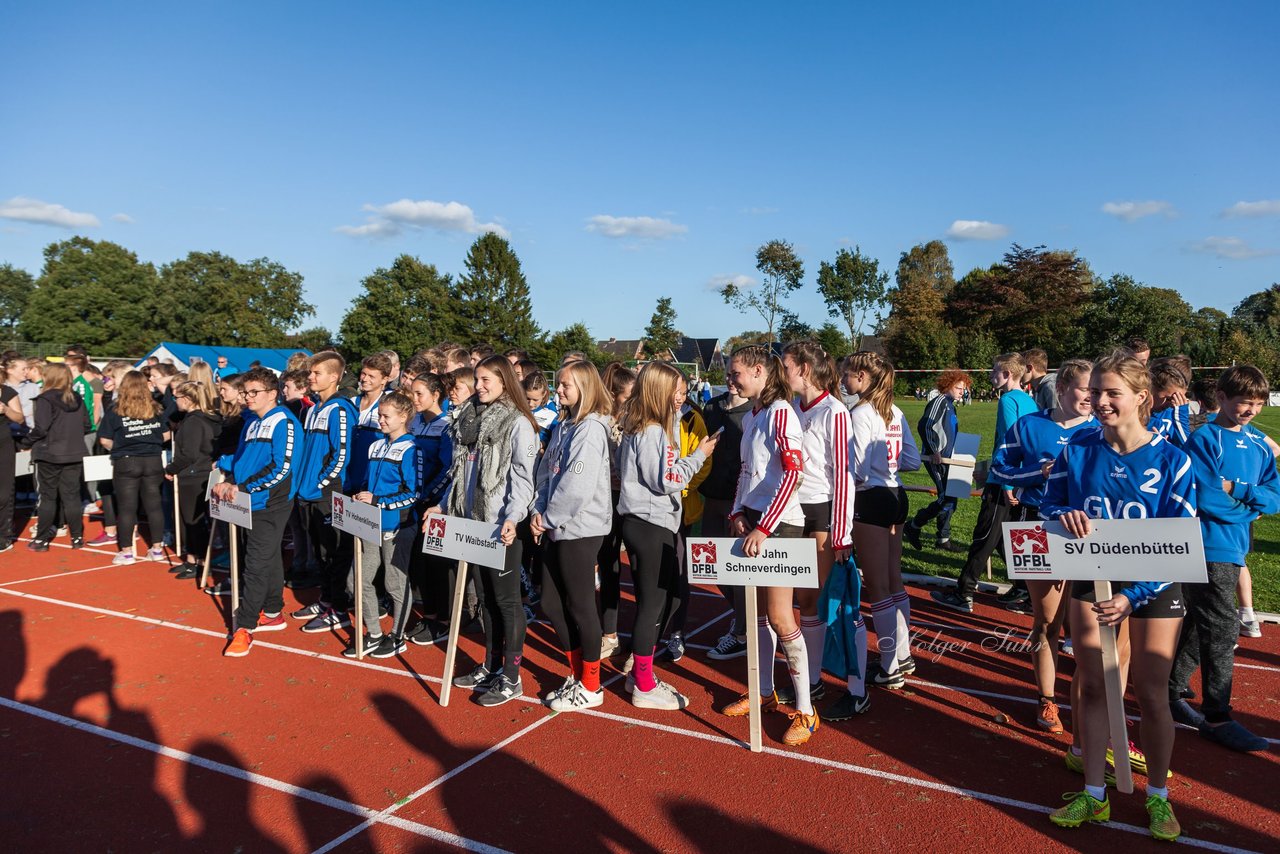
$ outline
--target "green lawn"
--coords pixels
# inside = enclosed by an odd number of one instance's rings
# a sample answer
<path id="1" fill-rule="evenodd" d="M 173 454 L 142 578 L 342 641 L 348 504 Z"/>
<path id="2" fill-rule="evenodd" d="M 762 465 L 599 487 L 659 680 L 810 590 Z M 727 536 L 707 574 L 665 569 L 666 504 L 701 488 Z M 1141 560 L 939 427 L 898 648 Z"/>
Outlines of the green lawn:
<path id="1" fill-rule="evenodd" d="M 1280 517 L 1267 515 L 1255 523 L 1255 548 L 1249 560 L 1254 586 L 1254 605 L 1257 610 L 1280 612 Z M 935 529 L 930 524 L 922 538 L 926 548 L 918 552 L 906 545 L 901 566 L 905 571 L 957 578 L 964 562 L 964 555 L 944 553 L 931 548 Z M 994 447 L 993 439 L 996 413 L 995 402 L 983 402 L 957 408 L 961 432 L 979 433 L 982 437 L 979 459 L 989 459 Z M 961 499 L 952 519 L 952 536 L 955 541 L 968 546 L 977 517 L 980 498 Z M 1280 408 L 1268 408 L 1254 423 L 1259 429 L 1280 442 Z M 925 402 L 900 397 L 896 402 L 906 415 L 914 433 L 916 423 L 923 412 Z M 929 476 L 922 470 L 902 476 L 905 484 L 932 486 Z M 911 493 L 912 512 L 929 503 L 933 497 L 924 493 Z M 993 579 L 1007 581 L 1002 563 L 997 555 L 992 561 Z"/>

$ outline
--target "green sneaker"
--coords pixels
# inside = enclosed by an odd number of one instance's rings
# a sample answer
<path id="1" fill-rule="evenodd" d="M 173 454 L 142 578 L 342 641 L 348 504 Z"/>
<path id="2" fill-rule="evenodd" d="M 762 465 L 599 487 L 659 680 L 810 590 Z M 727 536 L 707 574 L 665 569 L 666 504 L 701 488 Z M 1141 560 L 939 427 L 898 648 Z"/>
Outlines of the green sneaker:
<path id="1" fill-rule="evenodd" d="M 1180 836 L 1181 827 L 1173 813 L 1171 805 L 1167 799 L 1153 794 L 1147 798 L 1145 803 L 1149 816 L 1149 827 L 1151 834 L 1155 839 L 1165 841 L 1174 841 Z"/>
<path id="2" fill-rule="evenodd" d="M 1087 822 L 1104 822 L 1110 820 L 1110 808 L 1109 799 L 1101 801 L 1095 799 L 1085 791 L 1065 793 L 1063 797 L 1068 803 L 1064 806 L 1050 813 L 1050 821 L 1061 827 L 1078 827 Z"/>
<path id="3" fill-rule="evenodd" d="M 1085 771 L 1083 759 L 1082 755 L 1077 755 L 1068 749 L 1065 755 L 1065 763 L 1067 768 L 1076 773 L 1083 775 Z M 1114 774 L 1108 769 L 1104 775 L 1104 782 L 1108 785 L 1114 786 L 1116 782 Z"/>

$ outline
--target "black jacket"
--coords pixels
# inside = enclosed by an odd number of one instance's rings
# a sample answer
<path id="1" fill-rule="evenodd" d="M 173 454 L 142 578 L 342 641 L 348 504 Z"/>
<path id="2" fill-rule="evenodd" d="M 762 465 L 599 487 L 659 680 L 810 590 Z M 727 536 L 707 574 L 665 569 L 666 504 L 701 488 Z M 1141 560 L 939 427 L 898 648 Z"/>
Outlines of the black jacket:
<path id="1" fill-rule="evenodd" d="M 730 408 L 730 395 L 726 392 L 711 400 L 702 411 L 709 436 L 724 427 L 724 431 L 713 453 L 711 472 L 699 486 L 698 491 L 707 499 L 732 500 L 735 496 L 741 469 L 741 457 L 742 423 L 745 416 L 751 409 L 750 402 Z"/>
<path id="2" fill-rule="evenodd" d="M 42 393 L 34 400 L 33 425 L 27 440 L 33 450 L 32 459 L 37 462 L 64 464 L 80 462 L 87 453 L 83 437 L 91 431 L 88 412 L 78 395 L 72 395 L 73 403 L 67 404 L 60 391 L 50 390 Z"/>
<path id="3" fill-rule="evenodd" d="M 214 413 L 208 414 L 194 411 L 185 414 L 178 425 L 174 437 L 174 452 L 172 461 L 165 468 L 165 473 L 185 478 L 207 478 L 213 466 L 215 448 L 224 424 L 221 415 Z"/>

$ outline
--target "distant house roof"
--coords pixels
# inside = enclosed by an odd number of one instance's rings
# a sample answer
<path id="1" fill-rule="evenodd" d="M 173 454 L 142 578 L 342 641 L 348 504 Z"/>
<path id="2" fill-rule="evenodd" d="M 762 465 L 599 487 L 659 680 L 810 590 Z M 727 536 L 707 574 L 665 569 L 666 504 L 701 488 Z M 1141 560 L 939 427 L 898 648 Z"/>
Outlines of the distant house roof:
<path id="1" fill-rule="evenodd" d="M 863 335 L 861 342 L 861 349 L 879 355 L 885 355 L 885 350 L 882 338 L 878 336 L 868 335 Z"/>
<path id="2" fill-rule="evenodd" d="M 641 358 L 643 341 L 639 339 L 622 339 L 611 338 L 606 341 L 598 341 L 597 346 L 602 352 L 624 360 L 635 360 Z"/>
<path id="3" fill-rule="evenodd" d="M 672 351 L 677 362 L 686 363 L 696 363 L 703 372 L 717 366 L 717 362 L 722 361 L 718 338 L 710 338 L 700 339 L 683 337 Z"/>
<path id="4" fill-rule="evenodd" d="M 145 364 L 147 357 L 156 356 L 163 361 L 170 358 L 179 370 L 188 370 L 194 361 L 204 361 L 216 368 L 218 356 L 226 356 L 228 373 L 239 373 L 248 369 L 254 361 L 279 373 L 284 371 L 289 357 L 297 351 L 311 355 L 310 351 L 300 348 L 287 348 L 279 349 L 211 346 L 166 342 L 162 342 L 137 363 Z"/>

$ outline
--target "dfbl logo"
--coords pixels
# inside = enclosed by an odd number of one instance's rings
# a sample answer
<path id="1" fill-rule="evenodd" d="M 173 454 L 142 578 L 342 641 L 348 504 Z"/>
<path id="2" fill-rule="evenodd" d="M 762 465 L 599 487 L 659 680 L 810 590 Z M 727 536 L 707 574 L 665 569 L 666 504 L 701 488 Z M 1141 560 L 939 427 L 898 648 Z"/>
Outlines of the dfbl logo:
<path id="1" fill-rule="evenodd" d="M 341 522 L 345 512 L 344 498 L 338 495 L 333 496 L 332 512 L 335 522 Z"/>
<path id="2" fill-rule="evenodd" d="M 711 542 L 692 543 L 690 547 L 691 551 L 691 577 L 700 578 L 715 578 L 717 574 L 716 566 L 717 556 L 716 544 Z"/>
<path id="3" fill-rule="evenodd" d="M 1047 556 L 1049 552 L 1048 533 L 1039 525 L 1033 528 L 1010 531 L 1010 544 L 1012 553 L 1009 557 L 1012 566 L 1021 569 L 1041 569 L 1047 572 L 1051 567 Z"/>
<path id="4" fill-rule="evenodd" d="M 446 523 L 444 518 L 440 517 L 431 517 L 428 521 L 428 528 L 424 540 L 424 545 L 426 548 L 439 549 L 443 549 L 443 541 L 446 531 Z"/>

